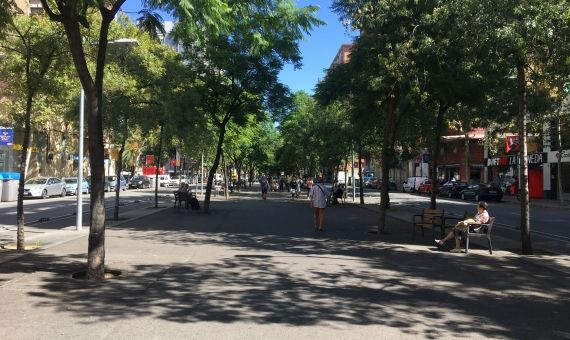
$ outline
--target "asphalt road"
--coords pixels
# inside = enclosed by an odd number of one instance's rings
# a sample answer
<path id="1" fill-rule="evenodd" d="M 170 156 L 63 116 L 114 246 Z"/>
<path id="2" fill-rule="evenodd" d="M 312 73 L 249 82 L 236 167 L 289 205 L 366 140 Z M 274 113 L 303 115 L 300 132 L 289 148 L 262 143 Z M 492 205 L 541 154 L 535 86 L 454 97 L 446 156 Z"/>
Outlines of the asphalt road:
<path id="1" fill-rule="evenodd" d="M 76 225 L 75 224 L 77 205 L 77 196 L 68 196 L 64 197 L 53 197 L 46 199 L 26 198 L 24 201 L 25 225 L 43 229 L 61 229 Z M 141 189 L 122 191 L 120 194 L 120 213 L 126 212 L 132 209 L 140 209 L 153 204 L 154 200 L 154 188 L 149 189 Z M 0 202 L 0 226 L 8 227 L 16 225 L 16 202 Z M 107 218 L 110 218 L 113 214 L 115 202 L 115 192 L 105 192 L 105 203 Z M 83 226 L 89 226 L 89 217 L 90 203 L 89 195 L 83 194 Z M 170 188 L 159 188 L 159 195 L 171 194 L 174 189 Z"/>

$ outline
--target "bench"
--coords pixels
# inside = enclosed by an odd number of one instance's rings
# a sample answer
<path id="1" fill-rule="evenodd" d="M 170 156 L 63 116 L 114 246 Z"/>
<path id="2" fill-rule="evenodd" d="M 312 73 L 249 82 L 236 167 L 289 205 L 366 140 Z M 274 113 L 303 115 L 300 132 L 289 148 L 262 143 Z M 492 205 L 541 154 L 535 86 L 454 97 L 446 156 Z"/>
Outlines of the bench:
<path id="1" fill-rule="evenodd" d="M 174 191 L 174 209 L 177 205 L 178 202 L 178 207 L 182 206 L 181 205 L 181 202 L 183 201 L 185 202 L 185 206 L 187 209 L 188 205 L 188 197 L 187 193 L 182 193 L 178 191 Z"/>
<path id="2" fill-rule="evenodd" d="M 182 193 L 178 191 L 174 191 L 174 199 L 175 199 L 174 203 L 174 207 L 176 207 L 178 202 L 178 207 L 181 207 L 181 204 L 184 200 L 185 204 L 185 207 L 187 210 L 190 203 L 190 200 L 195 199 L 196 199 L 196 195 L 195 194 L 190 192 L 186 193 Z"/>
<path id="3" fill-rule="evenodd" d="M 491 232 L 496 217 L 490 217 L 488 223 L 484 224 L 479 224 L 469 225 L 465 234 L 465 253 L 468 253 L 469 246 L 469 242 L 470 238 L 486 238 L 488 242 L 489 252 L 492 256 Z"/>
<path id="4" fill-rule="evenodd" d="M 417 214 L 413 216 L 413 220 L 412 235 L 415 239 L 415 231 L 416 227 L 420 227 L 422 232 L 422 238 L 424 238 L 424 228 L 431 228 L 435 237 L 435 228 L 438 227 L 444 232 L 444 226 L 443 219 L 444 211 L 437 209 L 424 209 L 422 214 Z"/>

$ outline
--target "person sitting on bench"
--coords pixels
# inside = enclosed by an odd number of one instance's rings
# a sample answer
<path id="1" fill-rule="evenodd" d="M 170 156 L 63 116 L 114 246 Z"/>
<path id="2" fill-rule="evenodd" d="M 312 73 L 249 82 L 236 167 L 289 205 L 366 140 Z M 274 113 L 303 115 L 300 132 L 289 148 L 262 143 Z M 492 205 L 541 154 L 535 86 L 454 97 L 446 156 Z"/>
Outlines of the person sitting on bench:
<path id="1" fill-rule="evenodd" d="M 435 243 L 440 246 L 444 244 L 446 240 L 447 241 L 455 237 L 455 248 L 451 250 L 451 252 L 458 253 L 462 252 L 460 243 L 464 233 L 468 230 L 469 225 L 480 224 L 488 223 L 489 219 L 489 215 L 487 209 L 487 203 L 483 201 L 479 201 L 477 205 L 477 213 L 473 218 L 469 218 L 462 221 L 458 222 L 455 226 L 449 233 L 446 237 L 440 240 L 436 239 Z"/>

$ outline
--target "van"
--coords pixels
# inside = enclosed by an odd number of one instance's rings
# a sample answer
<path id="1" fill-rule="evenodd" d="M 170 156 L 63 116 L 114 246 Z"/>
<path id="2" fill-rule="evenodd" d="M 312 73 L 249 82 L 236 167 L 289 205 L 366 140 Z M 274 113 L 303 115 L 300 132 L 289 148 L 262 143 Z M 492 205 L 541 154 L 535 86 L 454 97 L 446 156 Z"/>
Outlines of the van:
<path id="1" fill-rule="evenodd" d="M 427 177 L 423 176 L 412 176 L 407 178 L 407 179 L 403 184 L 402 191 L 405 192 L 414 192 L 418 190 L 420 185 L 426 180 L 428 179 Z"/>
<path id="2" fill-rule="evenodd" d="M 164 175 L 159 175 L 158 178 L 159 187 L 168 187 L 171 179 L 170 176 L 171 175 L 166 174 Z"/>

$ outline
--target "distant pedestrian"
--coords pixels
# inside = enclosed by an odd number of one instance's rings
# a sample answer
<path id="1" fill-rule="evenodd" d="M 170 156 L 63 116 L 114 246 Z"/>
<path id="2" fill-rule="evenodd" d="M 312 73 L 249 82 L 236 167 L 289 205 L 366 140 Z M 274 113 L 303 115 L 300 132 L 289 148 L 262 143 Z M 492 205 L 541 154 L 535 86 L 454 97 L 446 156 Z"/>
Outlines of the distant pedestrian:
<path id="1" fill-rule="evenodd" d="M 263 177 L 260 181 L 262 194 L 262 198 L 265 200 L 267 198 L 267 194 L 269 187 L 269 183 L 267 179 L 268 178 Z"/>
<path id="2" fill-rule="evenodd" d="M 327 190 L 325 186 L 324 186 L 319 179 L 316 184 L 315 182 L 309 192 L 310 205 L 312 209 L 313 213 L 313 225 L 315 230 L 324 231 L 324 227 L 325 211 L 327 200 Z"/>

